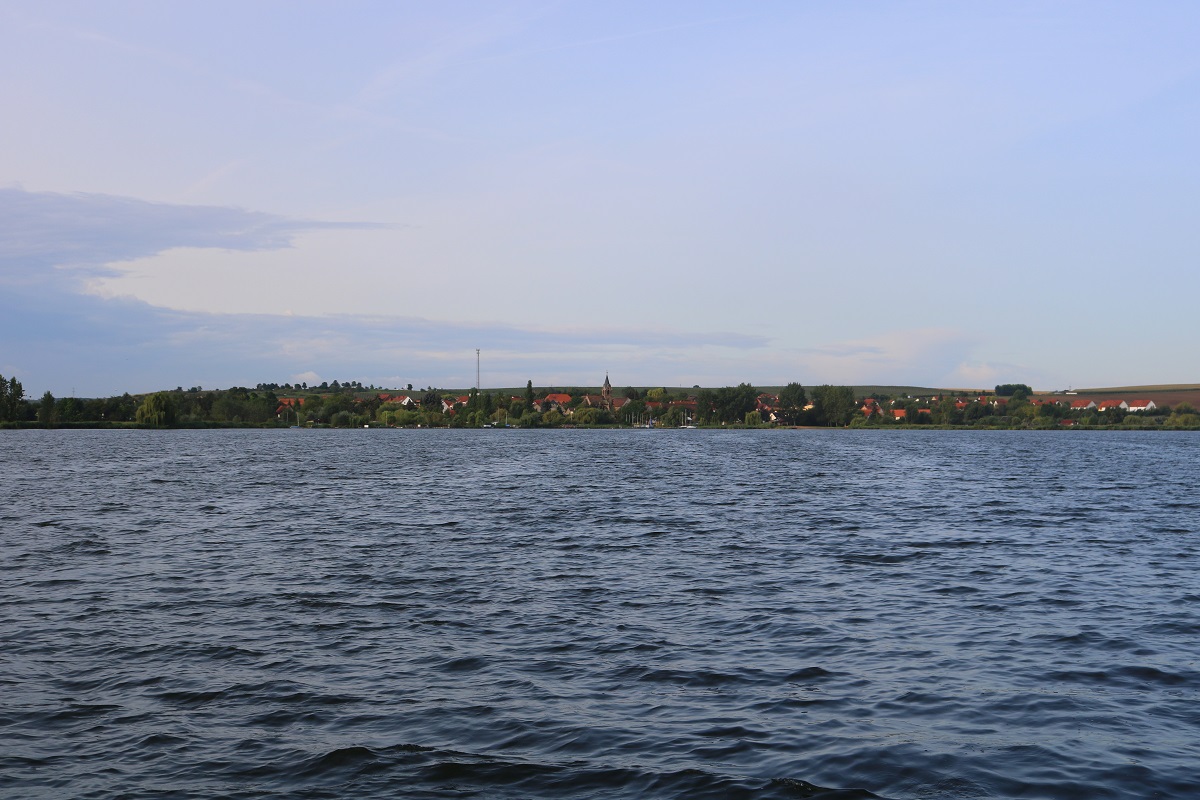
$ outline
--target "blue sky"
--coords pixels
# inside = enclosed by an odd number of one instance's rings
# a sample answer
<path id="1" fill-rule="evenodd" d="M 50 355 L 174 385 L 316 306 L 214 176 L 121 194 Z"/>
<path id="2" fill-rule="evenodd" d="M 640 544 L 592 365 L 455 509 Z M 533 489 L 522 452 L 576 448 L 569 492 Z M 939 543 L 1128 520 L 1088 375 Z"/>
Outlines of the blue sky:
<path id="1" fill-rule="evenodd" d="M 1194 306 L 1200 294 L 1200 245 L 1193 220 L 1200 181 L 1200 51 L 1194 45 L 1200 8 L 1190 3 L 760 3 L 62 2 L 0 3 L 0 373 L 18 376 L 30 391 L 94 395 L 165 388 L 331 379 L 453 387 L 472 385 L 478 346 L 485 386 L 598 384 L 607 370 L 618 385 L 893 383 L 964 387 L 1023 381 L 1039 388 L 1196 381 Z"/>

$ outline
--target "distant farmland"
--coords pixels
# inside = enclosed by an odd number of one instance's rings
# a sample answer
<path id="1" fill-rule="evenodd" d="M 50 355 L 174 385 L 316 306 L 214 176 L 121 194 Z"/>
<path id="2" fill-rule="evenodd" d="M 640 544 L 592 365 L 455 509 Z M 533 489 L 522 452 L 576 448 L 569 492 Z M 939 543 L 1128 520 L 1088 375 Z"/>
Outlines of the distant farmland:
<path id="1" fill-rule="evenodd" d="M 1168 384 L 1164 385 L 1152 385 L 1077 389 L 1075 393 L 1084 394 L 1106 393 L 1113 394 L 1139 394 L 1173 392 L 1200 392 L 1200 384 Z"/>

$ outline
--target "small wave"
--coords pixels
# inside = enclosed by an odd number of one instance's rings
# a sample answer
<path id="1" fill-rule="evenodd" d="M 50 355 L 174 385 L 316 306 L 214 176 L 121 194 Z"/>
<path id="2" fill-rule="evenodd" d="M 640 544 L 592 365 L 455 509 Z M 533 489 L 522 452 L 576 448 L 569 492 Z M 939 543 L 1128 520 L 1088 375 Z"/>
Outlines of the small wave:
<path id="1" fill-rule="evenodd" d="M 1112 668 L 1108 670 L 1066 670 L 1048 673 L 1047 677 L 1052 680 L 1069 682 L 1104 683 L 1119 683 L 1156 684 L 1164 686 L 1176 686 L 1196 682 L 1197 676 L 1193 673 L 1179 673 L 1166 671 L 1150 666 L 1135 665 Z"/>
<path id="2" fill-rule="evenodd" d="M 95 538 L 86 538 L 62 544 L 53 551 L 65 555 L 96 556 L 110 555 L 111 551 L 104 540 Z"/>
<path id="3" fill-rule="evenodd" d="M 1153 634 L 1186 635 L 1191 636 L 1200 635 L 1200 620 L 1172 620 L 1152 623 L 1145 627 L 1145 632 Z"/>
<path id="4" fill-rule="evenodd" d="M 749 729 L 742 726 L 733 726 L 731 727 L 715 727 L 700 731 L 695 734 L 698 736 L 712 738 L 741 739 L 764 739 L 768 738 L 772 735 L 766 731 Z"/>
<path id="5" fill-rule="evenodd" d="M 852 564 L 884 565 L 901 564 L 927 557 L 924 552 L 915 552 L 917 553 L 899 554 L 864 553 L 851 553 L 843 555 L 838 559 L 842 562 Z"/>
<path id="6" fill-rule="evenodd" d="M 462 657 L 449 660 L 438 666 L 438 669 L 445 672 L 468 672 L 481 670 L 487 667 L 488 663 L 485 658 L 473 657 Z"/>
<path id="7" fill-rule="evenodd" d="M 315 775 L 349 767 L 358 767 L 387 760 L 399 754 L 405 754 L 431 752 L 431 748 L 410 744 L 400 744 L 376 750 L 363 746 L 351 746 L 338 748 L 314 757 L 300 768 L 300 773 L 304 775 Z"/>

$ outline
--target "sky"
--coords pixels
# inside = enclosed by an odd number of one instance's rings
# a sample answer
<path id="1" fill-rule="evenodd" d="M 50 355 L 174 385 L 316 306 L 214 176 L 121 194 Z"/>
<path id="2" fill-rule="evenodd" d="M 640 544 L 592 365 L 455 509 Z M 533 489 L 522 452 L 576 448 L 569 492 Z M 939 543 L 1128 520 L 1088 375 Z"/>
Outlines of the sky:
<path id="1" fill-rule="evenodd" d="M 477 347 L 483 387 L 599 385 L 607 372 L 615 386 L 886 384 L 983 388 L 1020 381 L 1038 389 L 1199 382 L 1195 313 L 1200 297 L 1200 158 L 1200 5 L 1188 2 L 629 2 L 213 2 L 0 0 L 0 374 L 19 378 L 29 394 L 95 396 L 173 388 L 358 380 L 368 385 L 464 388 L 475 384 Z"/>

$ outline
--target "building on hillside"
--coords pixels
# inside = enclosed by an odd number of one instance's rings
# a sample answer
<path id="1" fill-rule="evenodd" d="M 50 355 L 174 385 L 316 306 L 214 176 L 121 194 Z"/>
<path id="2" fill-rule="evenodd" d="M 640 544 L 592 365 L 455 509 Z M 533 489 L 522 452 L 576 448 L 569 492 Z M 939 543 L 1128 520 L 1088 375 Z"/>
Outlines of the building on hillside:
<path id="1" fill-rule="evenodd" d="M 1112 410 L 1128 410 L 1128 406 L 1125 401 L 1117 400 L 1104 400 L 1097 406 L 1097 410 L 1101 412 Z"/>
<path id="2" fill-rule="evenodd" d="M 464 395 L 451 399 L 443 398 L 441 405 L 443 413 L 453 414 L 456 408 L 466 406 L 470 400 L 470 395 Z"/>
<path id="3" fill-rule="evenodd" d="M 622 397 L 620 404 L 616 402 L 612 394 L 612 387 L 607 372 L 599 395 L 589 394 L 584 395 L 582 401 L 585 405 L 610 411 L 615 411 L 624 406 L 628 401 Z"/>
<path id="4" fill-rule="evenodd" d="M 1153 400 L 1145 399 L 1127 400 L 1127 410 L 1133 412 L 1143 412 L 1155 410 L 1157 406 Z"/>
<path id="5" fill-rule="evenodd" d="M 555 410 L 565 414 L 570 414 L 570 403 L 573 401 L 571 395 L 564 393 L 549 393 L 543 398 L 535 403 L 543 411 Z"/>
<path id="6" fill-rule="evenodd" d="M 408 395 L 394 395 L 381 393 L 378 396 L 383 403 L 389 403 L 399 405 L 409 409 L 419 404 Z"/>
<path id="7" fill-rule="evenodd" d="M 285 412 L 298 411 L 304 404 L 304 397 L 279 397 L 276 412 L 277 416 L 284 414 Z"/>

